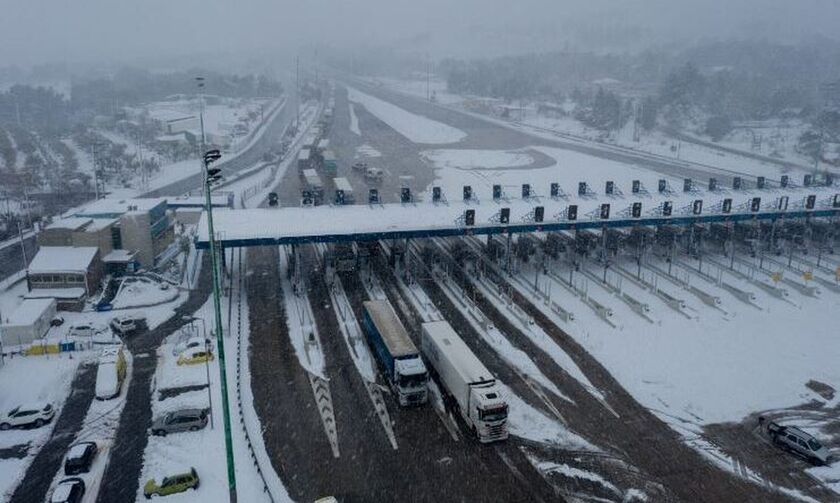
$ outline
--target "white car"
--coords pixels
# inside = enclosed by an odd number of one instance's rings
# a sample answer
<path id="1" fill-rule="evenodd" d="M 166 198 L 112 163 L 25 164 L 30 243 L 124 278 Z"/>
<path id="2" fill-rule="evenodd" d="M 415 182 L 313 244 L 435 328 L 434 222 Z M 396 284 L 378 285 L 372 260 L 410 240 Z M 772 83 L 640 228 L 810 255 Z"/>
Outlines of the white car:
<path id="1" fill-rule="evenodd" d="M 55 415 L 55 410 L 50 403 L 33 403 L 31 404 L 23 404 L 16 407 L 4 414 L 0 415 L 0 430 L 7 430 L 13 427 L 20 427 L 32 425 L 39 427 L 51 421 Z"/>
<path id="2" fill-rule="evenodd" d="M 72 337 L 92 337 L 98 330 L 93 324 L 84 322 L 79 322 L 81 323 L 76 323 L 71 326 L 68 331 L 68 335 Z"/>
<path id="3" fill-rule="evenodd" d="M 138 327 L 138 320 L 136 317 L 129 315 L 121 315 L 111 319 L 110 325 L 113 331 L 118 334 L 123 335 L 136 331 Z"/>

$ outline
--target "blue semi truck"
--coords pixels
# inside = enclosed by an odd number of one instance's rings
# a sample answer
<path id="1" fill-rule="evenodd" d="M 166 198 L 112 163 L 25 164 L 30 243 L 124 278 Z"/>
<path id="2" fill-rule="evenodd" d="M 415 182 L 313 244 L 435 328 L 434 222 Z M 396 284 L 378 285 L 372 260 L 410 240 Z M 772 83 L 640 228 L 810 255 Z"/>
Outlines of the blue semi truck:
<path id="1" fill-rule="evenodd" d="M 401 406 L 421 405 L 427 401 L 428 395 L 427 387 L 429 375 L 418 350 L 409 337 L 404 327 L 387 301 L 382 300 L 364 301 L 364 314 L 363 325 L 369 344 Z"/>

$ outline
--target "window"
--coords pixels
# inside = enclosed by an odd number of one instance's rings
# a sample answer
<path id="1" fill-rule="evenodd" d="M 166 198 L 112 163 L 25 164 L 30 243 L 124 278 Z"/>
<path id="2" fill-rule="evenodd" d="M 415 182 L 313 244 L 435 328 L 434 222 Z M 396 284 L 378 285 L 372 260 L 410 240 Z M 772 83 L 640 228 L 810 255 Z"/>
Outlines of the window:
<path id="1" fill-rule="evenodd" d="M 821 450 L 822 446 L 817 440 L 812 438 L 813 439 L 809 439 L 807 443 L 811 450 L 816 451 Z"/>

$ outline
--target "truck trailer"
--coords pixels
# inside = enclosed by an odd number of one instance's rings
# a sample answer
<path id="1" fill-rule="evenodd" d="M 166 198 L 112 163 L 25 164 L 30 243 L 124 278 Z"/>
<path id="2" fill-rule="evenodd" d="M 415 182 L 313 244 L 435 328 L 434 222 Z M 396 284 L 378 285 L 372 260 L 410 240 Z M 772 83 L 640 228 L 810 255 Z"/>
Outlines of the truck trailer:
<path id="1" fill-rule="evenodd" d="M 389 384 L 396 393 L 400 406 L 410 406 L 424 404 L 427 400 L 428 373 L 418 350 L 409 337 L 405 329 L 389 303 L 383 299 L 363 302 L 364 314 L 363 325 L 369 343 L 383 370 Z"/>
<path id="2" fill-rule="evenodd" d="M 468 427 L 481 443 L 485 443 L 508 439 L 508 406 L 502 394 L 501 387 L 493 376 L 446 321 L 423 323 L 421 345 L 422 353 L 432 370 L 438 377 L 445 393 L 450 397 L 459 410 L 461 416 Z"/>

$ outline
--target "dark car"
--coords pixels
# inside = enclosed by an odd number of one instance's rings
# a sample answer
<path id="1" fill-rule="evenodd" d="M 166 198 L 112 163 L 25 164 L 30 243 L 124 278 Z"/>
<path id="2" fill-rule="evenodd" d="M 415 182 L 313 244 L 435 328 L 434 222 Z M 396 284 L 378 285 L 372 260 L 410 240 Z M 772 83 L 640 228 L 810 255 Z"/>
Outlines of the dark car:
<path id="1" fill-rule="evenodd" d="M 276 207 L 278 204 L 279 199 L 278 198 L 278 194 L 275 192 L 270 192 L 268 196 L 268 203 L 270 207 Z"/>
<path id="2" fill-rule="evenodd" d="M 72 446 L 65 457 L 64 469 L 65 475 L 75 475 L 89 472 L 92 463 L 97 454 L 98 448 L 97 444 L 93 442 L 81 442 Z"/>
<path id="3" fill-rule="evenodd" d="M 72 477 L 70 478 L 66 478 L 59 482 L 53 492 L 49 501 L 51 503 L 80 503 L 85 493 L 85 483 L 80 477 Z"/>

